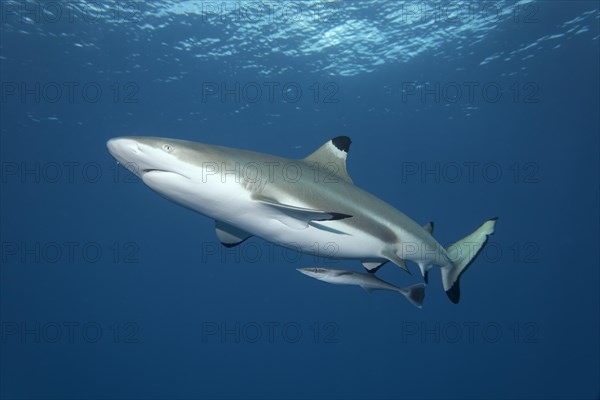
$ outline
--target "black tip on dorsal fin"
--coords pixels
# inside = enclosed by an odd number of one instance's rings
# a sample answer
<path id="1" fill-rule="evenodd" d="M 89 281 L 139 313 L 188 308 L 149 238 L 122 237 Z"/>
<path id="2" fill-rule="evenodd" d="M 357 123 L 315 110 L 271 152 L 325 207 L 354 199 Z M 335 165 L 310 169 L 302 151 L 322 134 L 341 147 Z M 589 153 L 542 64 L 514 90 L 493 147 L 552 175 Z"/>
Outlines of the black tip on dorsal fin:
<path id="1" fill-rule="evenodd" d="M 352 142 L 350 138 L 346 136 L 340 136 L 336 137 L 331 140 L 334 145 L 340 150 L 345 152 L 348 153 L 350 146 L 351 142 Z"/>

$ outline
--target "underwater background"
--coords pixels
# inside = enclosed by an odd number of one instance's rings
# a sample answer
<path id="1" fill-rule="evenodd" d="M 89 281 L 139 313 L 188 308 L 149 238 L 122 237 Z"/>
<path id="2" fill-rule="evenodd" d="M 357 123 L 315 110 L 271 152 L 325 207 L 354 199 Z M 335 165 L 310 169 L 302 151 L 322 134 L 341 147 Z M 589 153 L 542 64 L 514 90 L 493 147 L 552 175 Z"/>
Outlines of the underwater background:
<path id="1" fill-rule="evenodd" d="M 600 396 L 599 119 L 599 5 L 597 1 L 301 1 L 297 2 L 99 1 L 2 1 L 0 12 L 0 162 L 0 397 L 4 399 L 248 398 L 591 399 Z M 362 270 L 359 261 L 340 261 L 305 255 L 253 238 L 229 250 L 216 240 L 213 221 L 161 198 L 114 161 L 105 147 L 109 138 L 126 135 L 162 136 L 254 150 L 290 158 L 303 158 L 335 135 L 352 137 L 347 169 L 354 182 L 421 223 L 435 221 L 435 237 L 446 246 L 465 236 L 490 217 L 499 217 L 494 236 L 461 280 L 462 301 L 456 306 L 445 297 L 437 268 L 431 272 L 423 309 L 414 308 L 400 295 L 390 292 L 367 293 L 356 287 L 333 286 L 302 276 L 295 268 L 315 266 Z M 411 276 L 389 262 L 377 275 L 401 287 L 423 281 L 416 265 L 410 264 Z"/>

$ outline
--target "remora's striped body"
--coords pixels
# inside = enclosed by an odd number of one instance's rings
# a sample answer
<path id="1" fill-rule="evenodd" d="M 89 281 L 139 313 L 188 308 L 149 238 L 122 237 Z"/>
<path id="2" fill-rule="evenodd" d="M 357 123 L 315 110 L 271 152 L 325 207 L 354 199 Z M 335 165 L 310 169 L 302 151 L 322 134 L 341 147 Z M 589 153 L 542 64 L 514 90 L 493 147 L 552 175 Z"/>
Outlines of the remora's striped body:
<path id="1" fill-rule="evenodd" d="M 358 259 L 371 271 L 389 260 L 405 268 L 404 259 L 418 264 L 424 274 L 434 265 L 438 265 L 450 275 L 454 265 L 448 253 L 433 237 L 430 232 L 393 207 L 353 184 L 346 170 L 346 157 L 350 142 L 349 138 L 341 137 L 330 140 L 306 159 L 294 160 L 243 150 L 171 139 L 148 137 L 124 137 L 110 140 L 107 145 L 114 157 L 133 171 L 150 187 L 168 199 L 216 220 L 218 238 L 227 246 L 239 244 L 248 237 L 254 235 L 269 241 L 304 252 L 345 259 Z M 463 270 L 451 281 L 443 281 L 447 292 Z M 493 231 L 493 225 L 487 227 L 485 236 Z"/>
<path id="2" fill-rule="evenodd" d="M 423 302 L 425 295 L 424 289 L 425 285 L 421 283 L 407 287 L 398 287 L 391 284 L 378 278 L 373 273 L 361 273 L 347 270 L 324 268 L 315 267 L 317 268 L 299 268 L 298 271 L 313 278 L 329 283 L 339 285 L 350 285 L 359 286 L 368 292 L 376 290 L 385 290 L 397 292 L 406 297 L 411 303 L 420 308 L 422 307 Z"/>

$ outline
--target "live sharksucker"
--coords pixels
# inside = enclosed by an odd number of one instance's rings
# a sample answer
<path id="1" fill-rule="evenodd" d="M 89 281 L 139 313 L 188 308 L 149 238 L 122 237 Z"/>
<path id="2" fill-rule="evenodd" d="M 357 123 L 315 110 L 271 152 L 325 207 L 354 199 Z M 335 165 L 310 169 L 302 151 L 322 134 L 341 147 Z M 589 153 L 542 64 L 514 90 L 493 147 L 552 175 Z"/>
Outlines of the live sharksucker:
<path id="1" fill-rule="evenodd" d="M 414 305 L 421 309 L 425 295 L 425 285 L 421 283 L 406 287 L 398 287 L 378 278 L 372 273 L 356 272 L 348 270 L 314 267 L 312 268 L 298 268 L 297 270 L 302 273 L 313 278 L 333 284 L 342 285 L 352 285 L 359 286 L 368 292 L 376 290 L 385 290 L 394 291 L 402 294 Z"/>

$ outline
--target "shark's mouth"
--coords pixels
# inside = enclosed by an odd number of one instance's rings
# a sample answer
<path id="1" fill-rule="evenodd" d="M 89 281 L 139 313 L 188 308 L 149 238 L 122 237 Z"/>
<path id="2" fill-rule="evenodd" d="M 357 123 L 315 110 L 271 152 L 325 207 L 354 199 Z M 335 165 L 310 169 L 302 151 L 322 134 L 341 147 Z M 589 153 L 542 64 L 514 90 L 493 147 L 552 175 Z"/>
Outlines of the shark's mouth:
<path id="1" fill-rule="evenodd" d="M 147 175 L 148 174 L 152 175 L 157 174 L 155 175 L 162 174 L 160 175 L 166 174 L 170 174 L 177 175 L 183 177 L 187 179 L 191 179 L 187 176 L 173 171 L 158 169 L 143 169 L 142 171 L 143 175 Z"/>

